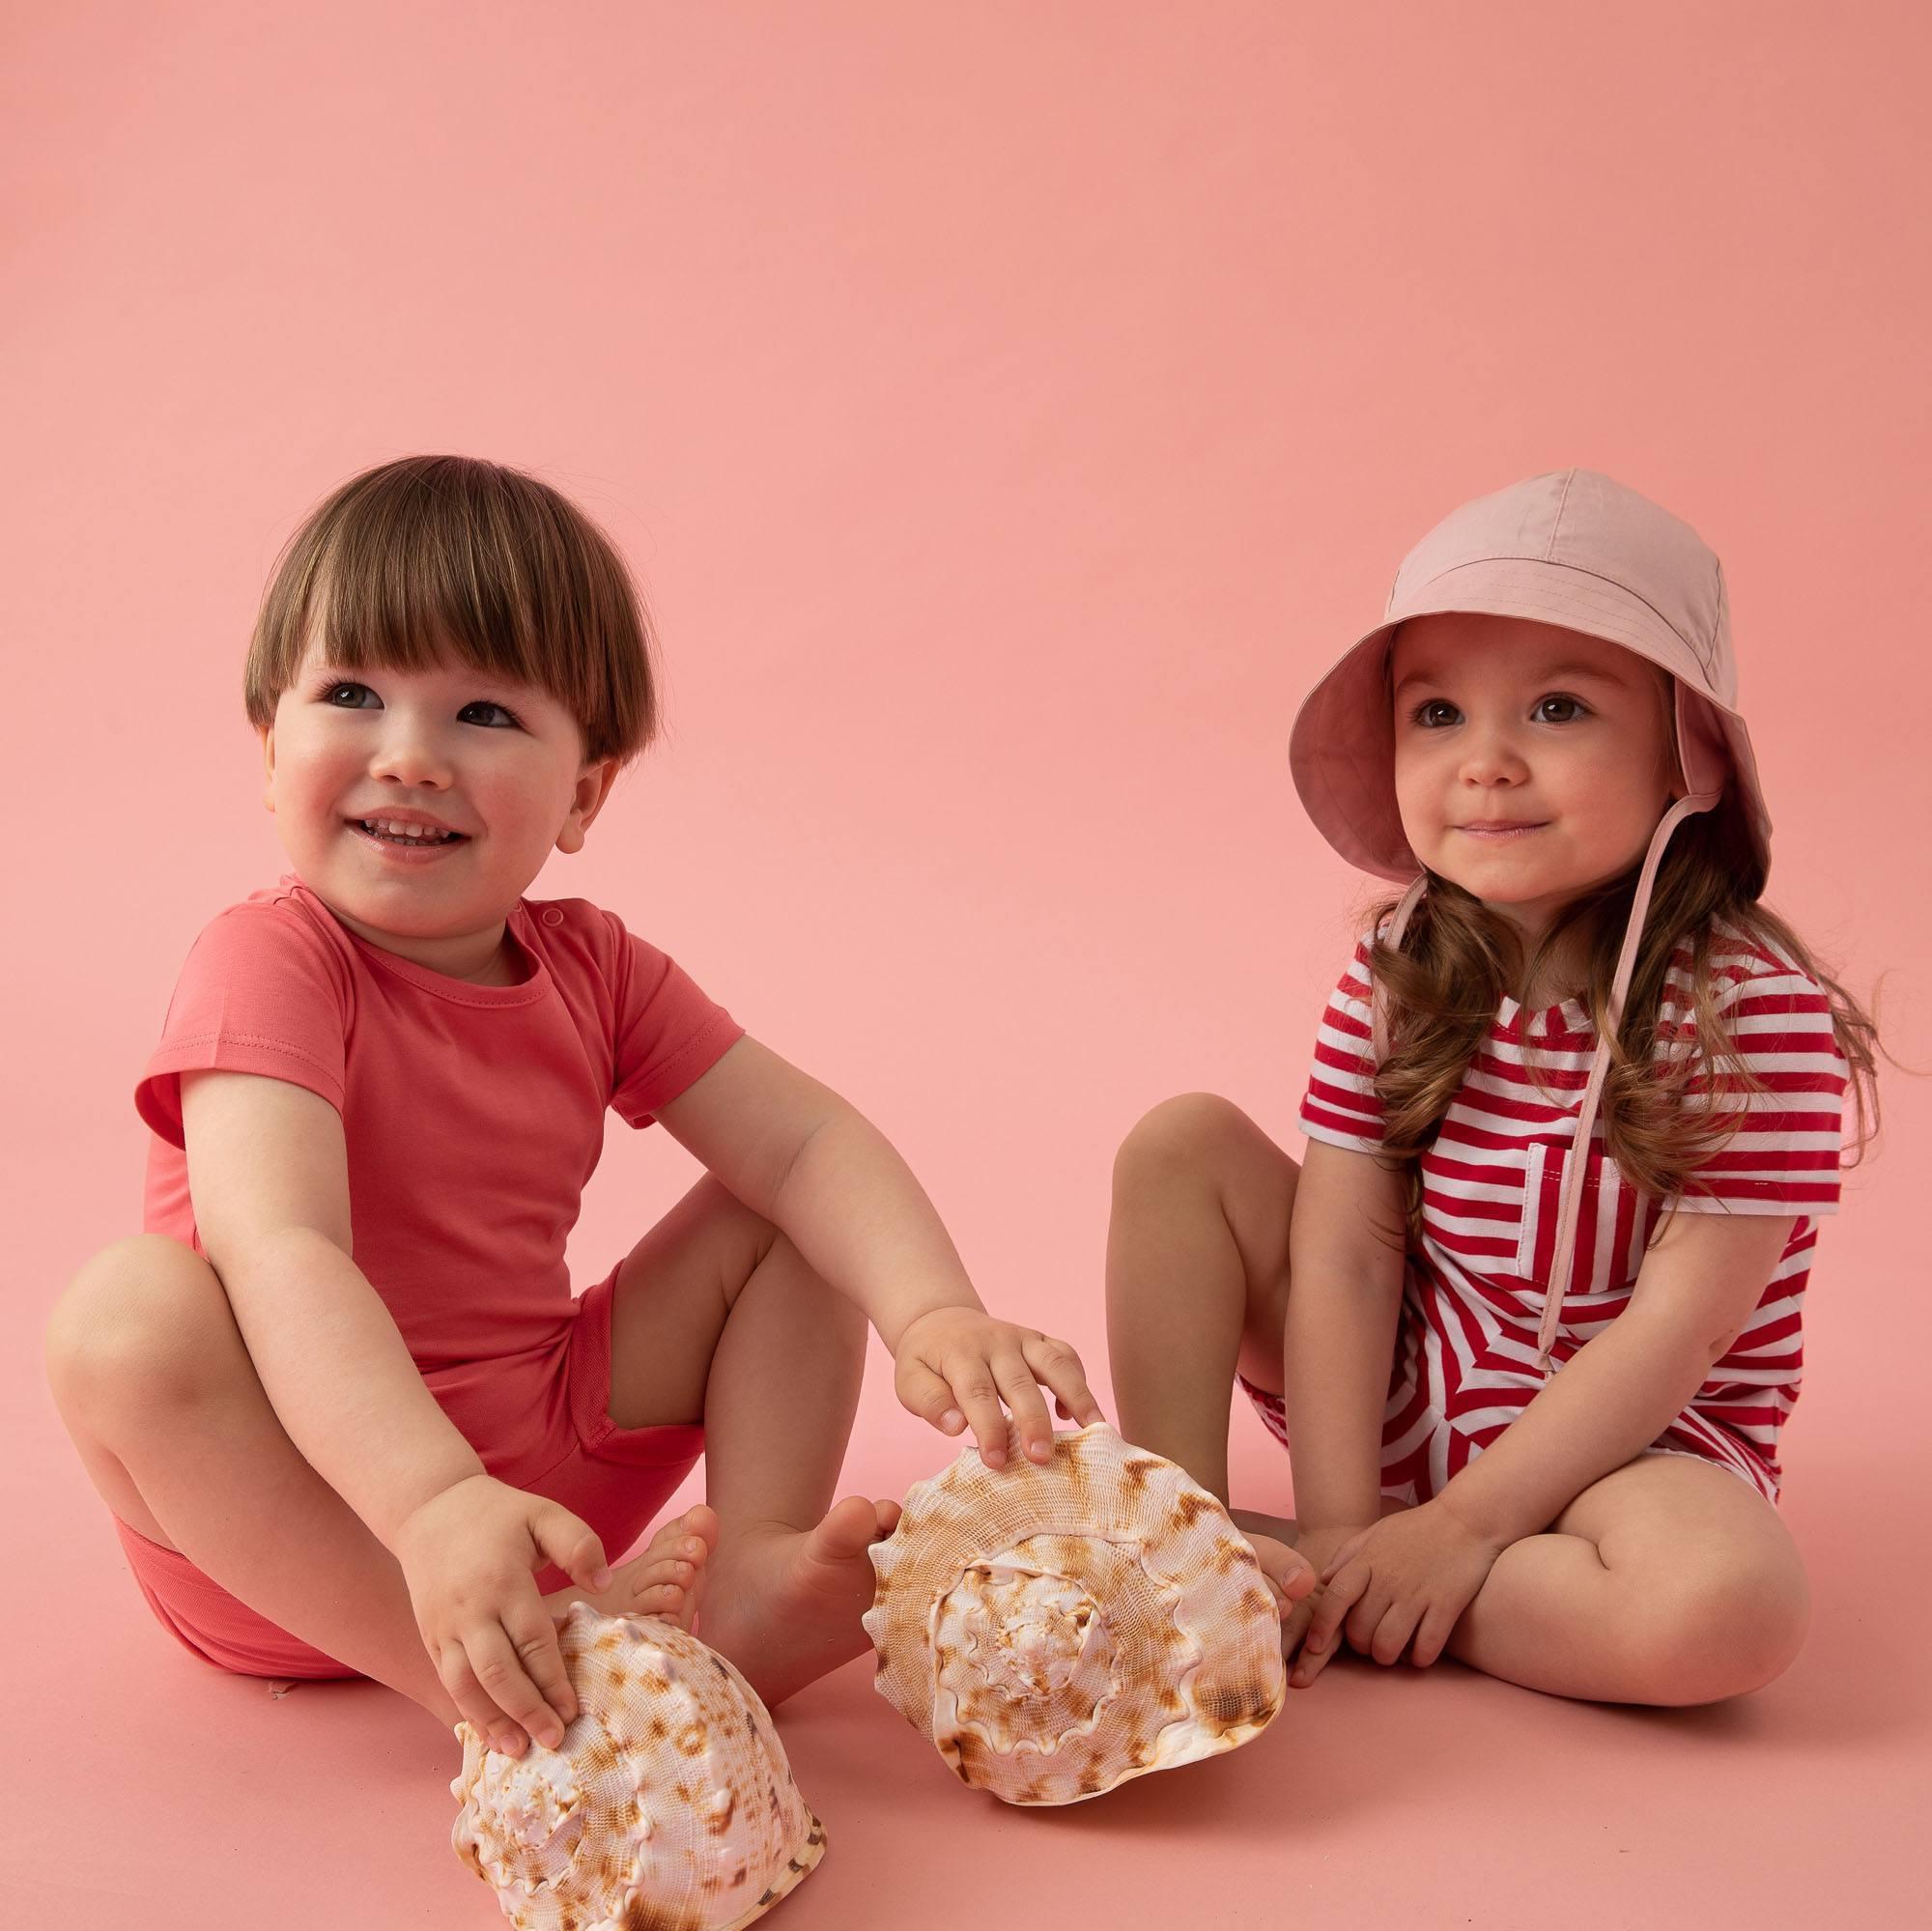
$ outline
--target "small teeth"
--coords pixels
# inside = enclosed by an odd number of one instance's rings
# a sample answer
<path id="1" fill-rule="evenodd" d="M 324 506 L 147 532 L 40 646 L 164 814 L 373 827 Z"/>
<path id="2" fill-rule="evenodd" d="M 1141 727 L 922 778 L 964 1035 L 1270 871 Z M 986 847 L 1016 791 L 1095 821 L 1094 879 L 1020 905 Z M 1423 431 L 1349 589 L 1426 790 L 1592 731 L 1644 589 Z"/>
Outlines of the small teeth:
<path id="1" fill-rule="evenodd" d="M 444 841 L 456 835 L 391 820 L 376 819 L 356 821 L 366 829 L 394 837 L 412 838 L 424 841 Z"/>

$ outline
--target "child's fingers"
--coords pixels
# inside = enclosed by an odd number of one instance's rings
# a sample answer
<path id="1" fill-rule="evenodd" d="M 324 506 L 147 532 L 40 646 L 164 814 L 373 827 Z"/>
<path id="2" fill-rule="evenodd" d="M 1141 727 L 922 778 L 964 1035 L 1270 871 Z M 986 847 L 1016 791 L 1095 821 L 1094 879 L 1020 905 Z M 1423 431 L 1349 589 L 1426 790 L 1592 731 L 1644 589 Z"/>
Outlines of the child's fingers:
<path id="1" fill-rule="evenodd" d="M 902 1405 L 944 1434 L 954 1434 L 964 1426 L 965 1420 L 948 1383 L 922 1362 L 910 1361 L 899 1364 L 896 1375 L 897 1389 Z"/>
<path id="2" fill-rule="evenodd" d="M 1312 1650 L 1304 1643 L 1291 1669 L 1289 1682 L 1292 1689 L 1304 1689 L 1312 1683 L 1333 1656 L 1332 1649 Z"/>
<path id="3" fill-rule="evenodd" d="M 1033 1375 L 1023 1355 L 1017 1352 L 996 1360 L 992 1365 L 995 1380 L 1009 1409 L 1026 1456 L 1038 1464 L 1052 1460 L 1053 1426 Z"/>
<path id="4" fill-rule="evenodd" d="M 500 1707 L 545 1747 L 554 1748 L 561 1743 L 566 1723 L 563 1712 L 576 1713 L 575 1698 L 562 1657 L 557 1631 L 544 1610 L 533 1582 L 502 1613 L 501 1629 L 508 1661 L 491 1644 L 502 1681 L 493 1681 L 485 1665 L 478 1672 Z"/>
<path id="5" fill-rule="evenodd" d="M 1411 1653 L 1411 1661 L 1415 1667 L 1430 1667 L 1442 1655 L 1460 1613 L 1437 1604 L 1432 1605 L 1418 1625 Z"/>
<path id="6" fill-rule="evenodd" d="M 1399 1659 L 1412 1634 L 1420 1613 L 1420 1604 L 1412 1602 L 1393 1602 L 1378 1621 L 1370 1641 L 1370 1654 L 1375 1661 L 1385 1666 L 1393 1665 Z"/>
<path id="7" fill-rule="evenodd" d="M 1027 1365 L 1037 1378 L 1055 1393 L 1062 1414 L 1086 1426 L 1106 1419 L 1087 1383 L 1079 1355 L 1069 1345 L 1041 1334 L 1022 1344 Z"/>
<path id="8" fill-rule="evenodd" d="M 1366 1540 L 1372 1530 L 1365 1528 L 1351 1537 L 1338 1548 L 1321 1570 L 1319 1580 L 1325 1584 L 1350 1561 Z"/>
<path id="9" fill-rule="evenodd" d="M 498 1749 L 507 1754 L 517 1754 L 522 1746 L 522 1734 L 507 1720 L 478 1681 L 462 1643 L 453 1636 L 444 1640 L 436 1654 L 437 1672 L 463 1718 L 478 1733 L 486 1747 Z"/>
<path id="10" fill-rule="evenodd" d="M 528 1530 L 543 1556 L 569 1575 L 579 1586 L 597 1591 L 610 1586 L 611 1579 L 601 1540 L 585 1521 L 561 1505 L 532 1494 L 528 1499 L 530 1511 L 527 1520 Z"/>
<path id="11" fill-rule="evenodd" d="M 1351 1648 L 1361 1655 L 1372 1655 L 1377 1632 L 1396 1601 L 1395 1590 L 1379 1577 L 1372 1576 L 1357 1602 L 1343 1623 L 1342 1633 Z"/>
<path id="12" fill-rule="evenodd" d="M 951 1371 L 951 1385 L 957 1406 L 962 1408 L 978 1443 L 983 1463 L 996 1469 L 1006 1463 L 1009 1431 L 1007 1415 L 1001 1406 L 991 1368 L 981 1359 L 974 1359 L 966 1369 Z"/>
<path id="13" fill-rule="evenodd" d="M 1346 1572 L 1324 1581 L 1321 1594 L 1316 1604 L 1304 1642 L 1304 1650 L 1324 1651 L 1332 1647 L 1336 1632 L 1369 1584 L 1372 1573 L 1363 1568 Z"/>
<path id="14" fill-rule="evenodd" d="M 516 1647 L 501 1622 L 492 1618 L 446 1642 L 440 1673 L 460 1710 L 492 1747 L 513 1757 L 523 1755 L 526 1732 L 542 1742 L 561 1734 L 561 1724 L 525 1669 Z M 556 1634 L 532 1588 L 531 1599 L 555 1646 Z"/>
<path id="15" fill-rule="evenodd" d="M 1305 1639 L 1318 1598 L 1308 1597 L 1294 1604 L 1283 1618 L 1282 1649 L 1289 1667 L 1289 1684 L 1292 1689 L 1306 1688 L 1328 1660 L 1329 1651 L 1312 1652 L 1306 1647 Z"/>

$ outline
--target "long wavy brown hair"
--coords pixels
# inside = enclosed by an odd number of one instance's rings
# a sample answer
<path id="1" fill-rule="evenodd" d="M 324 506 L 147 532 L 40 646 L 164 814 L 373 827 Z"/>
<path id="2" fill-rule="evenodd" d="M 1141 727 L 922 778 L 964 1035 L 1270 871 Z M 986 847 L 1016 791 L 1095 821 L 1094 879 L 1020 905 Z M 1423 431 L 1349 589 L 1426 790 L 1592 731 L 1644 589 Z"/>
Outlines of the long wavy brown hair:
<path id="1" fill-rule="evenodd" d="M 333 666 L 428 670 L 448 653 L 474 667 L 543 688 L 578 719 L 587 762 L 635 759 L 656 734 L 659 719 L 653 662 L 657 650 L 648 613 L 622 558 L 605 533 L 563 494 L 533 476 L 489 461 L 453 455 L 416 455 L 367 469 L 340 486 L 308 515 L 277 558 L 257 618 L 244 673 L 244 705 L 258 731 L 272 722 L 278 697 L 293 682 L 313 631 Z"/>
<path id="2" fill-rule="evenodd" d="M 1716 1002 L 1725 981 L 1713 979 L 1713 955 L 1737 948 L 1732 932 L 1803 969 L 1826 991 L 1860 1125 L 1851 1167 L 1878 1128 L 1877 1027 L 1859 1001 L 1826 971 L 1787 922 L 1758 900 L 1764 886 L 1735 790 L 1727 789 L 1715 809 L 1689 816 L 1674 832 L 1660 863 L 1619 1028 L 1613 1036 L 1600 1105 L 1607 1151 L 1631 1185 L 1661 1201 L 1701 1189 L 1690 1173 L 1742 1130 L 1744 1114 L 1722 1104 L 1724 1094 L 1769 1092 L 1744 1060 Z M 1380 897 L 1357 919 L 1371 932 L 1369 971 L 1389 991 L 1388 1049 L 1374 1083 L 1382 1107 L 1384 1165 L 1400 1160 L 1407 1175 L 1407 1235 L 1421 1240 L 1421 1162 L 1506 994 L 1517 998 L 1561 957 L 1587 958 L 1587 980 L 1580 997 L 1600 1039 L 1605 1031 L 1610 989 L 1643 862 L 1639 858 L 1624 874 L 1571 900 L 1525 962 L 1516 928 L 1469 893 L 1433 870 L 1397 951 L 1380 934 L 1401 895 Z M 1667 969 L 1686 951 L 1694 1022 L 1665 1037 L 1660 1020 Z"/>

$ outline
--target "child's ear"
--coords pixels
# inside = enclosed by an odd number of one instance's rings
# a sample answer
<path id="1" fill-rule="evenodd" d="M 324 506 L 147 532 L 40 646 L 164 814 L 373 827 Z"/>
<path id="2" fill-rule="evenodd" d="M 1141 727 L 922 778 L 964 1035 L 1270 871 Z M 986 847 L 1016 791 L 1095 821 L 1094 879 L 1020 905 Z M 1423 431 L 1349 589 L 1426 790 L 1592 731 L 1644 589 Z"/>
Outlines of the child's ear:
<path id="1" fill-rule="evenodd" d="M 272 784 L 272 778 L 274 762 L 273 728 L 271 724 L 260 730 L 265 765 L 264 805 L 271 814 L 274 809 Z"/>
<path id="2" fill-rule="evenodd" d="M 578 780 L 570 809 L 555 840 L 558 849 L 568 854 L 581 850 L 585 842 L 585 833 L 606 801 L 618 770 L 618 759 L 609 758 L 585 767 Z"/>

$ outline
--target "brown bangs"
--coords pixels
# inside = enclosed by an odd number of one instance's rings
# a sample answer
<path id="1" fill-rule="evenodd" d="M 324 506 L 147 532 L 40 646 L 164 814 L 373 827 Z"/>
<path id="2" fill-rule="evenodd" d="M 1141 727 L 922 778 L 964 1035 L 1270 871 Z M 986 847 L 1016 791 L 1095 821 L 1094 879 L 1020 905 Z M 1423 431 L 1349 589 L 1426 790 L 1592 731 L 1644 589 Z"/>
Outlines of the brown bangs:
<path id="1" fill-rule="evenodd" d="M 255 625 L 243 681 L 247 717 L 259 731 L 271 724 L 278 697 L 294 681 L 312 629 L 330 663 L 346 669 L 427 669 L 447 659 L 545 690 L 578 719 L 586 761 L 633 759 L 656 734 L 655 643 L 646 611 L 625 565 L 605 534 L 558 492 L 525 473 L 478 459 L 418 455 L 367 470 L 337 489 L 304 522 L 277 560 Z"/>

